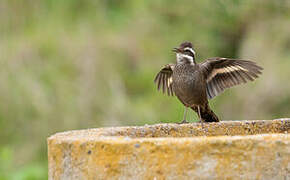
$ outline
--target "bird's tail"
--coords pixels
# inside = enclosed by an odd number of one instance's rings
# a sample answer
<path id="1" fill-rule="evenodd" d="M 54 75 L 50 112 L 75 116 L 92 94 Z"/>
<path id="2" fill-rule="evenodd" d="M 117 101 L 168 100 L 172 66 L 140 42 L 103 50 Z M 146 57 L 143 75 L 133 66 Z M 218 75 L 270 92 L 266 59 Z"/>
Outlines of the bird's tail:
<path id="1" fill-rule="evenodd" d="M 216 114 L 212 111 L 208 105 L 206 105 L 205 109 L 204 107 L 200 107 L 200 115 L 203 122 L 219 122 L 219 119 Z M 196 108 L 192 108 L 193 110 L 197 112 L 198 115 L 198 109 Z"/>

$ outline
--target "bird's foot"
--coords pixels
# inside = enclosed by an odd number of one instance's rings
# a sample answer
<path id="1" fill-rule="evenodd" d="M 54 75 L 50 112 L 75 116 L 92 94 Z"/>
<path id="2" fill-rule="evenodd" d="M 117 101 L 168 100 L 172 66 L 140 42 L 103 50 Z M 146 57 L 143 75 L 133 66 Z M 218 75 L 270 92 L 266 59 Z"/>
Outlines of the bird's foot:
<path id="1" fill-rule="evenodd" d="M 184 119 L 184 120 L 176 124 L 181 124 L 190 123 Z"/>
<path id="2" fill-rule="evenodd" d="M 204 128 L 204 122 L 205 121 L 201 120 L 197 122 L 201 123 L 202 128 Z"/>

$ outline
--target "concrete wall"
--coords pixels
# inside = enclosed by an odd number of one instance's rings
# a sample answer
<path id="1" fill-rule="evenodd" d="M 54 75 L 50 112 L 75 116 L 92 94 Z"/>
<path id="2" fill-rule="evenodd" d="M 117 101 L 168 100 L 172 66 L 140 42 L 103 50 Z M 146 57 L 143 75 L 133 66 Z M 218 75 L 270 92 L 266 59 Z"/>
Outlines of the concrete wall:
<path id="1" fill-rule="evenodd" d="M 48 138 L 49 179 L 290 179 L 290 138 L 288 134 L 290 130 L 290 119 L 278 119 L 280 120 L 258 121 L 233 121 L 205 124 L 202 127 L 200 123 L 184 124 L 159 124 L 150 126 L 106 128 L 72 131 L 56 134 Z"/>

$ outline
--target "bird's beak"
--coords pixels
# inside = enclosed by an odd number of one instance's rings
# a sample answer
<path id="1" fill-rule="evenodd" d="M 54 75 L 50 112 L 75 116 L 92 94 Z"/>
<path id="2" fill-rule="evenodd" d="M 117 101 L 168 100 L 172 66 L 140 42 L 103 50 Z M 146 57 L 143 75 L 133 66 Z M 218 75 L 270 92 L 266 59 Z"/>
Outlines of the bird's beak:
<path id="1" fill-rule="evenodd" d="M 173 48 L 172 51 L 176 53 L 180 52 L 180 49 L 178 48 Z"/>

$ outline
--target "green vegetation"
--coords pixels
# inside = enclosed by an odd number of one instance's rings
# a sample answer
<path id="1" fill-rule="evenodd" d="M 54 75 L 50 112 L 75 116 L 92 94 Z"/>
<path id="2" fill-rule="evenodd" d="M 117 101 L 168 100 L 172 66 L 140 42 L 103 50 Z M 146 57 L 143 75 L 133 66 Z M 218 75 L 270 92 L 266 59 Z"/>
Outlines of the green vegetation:
<path id="1" fill-rule="evenodd" d="M 0 0 L 0 158 L 0 180 L 21 179 L 47 179 L 46 138 L 56 132 L 74 129 L 89 128 L 104 126 L 137 125 L 181 121 L 183 108 L 176 98 L 165 96 L 158 92 L 153 83 L 154 76 L 164 64 L 174 62 L 175 58 L 171 49 L 185 40 L 192 41 L 198 54 L 198 61 L 215 56 L 251 59 L 265 68 L 263 76 L 256 81 L 230 90 L 211 101 L 211 106 L 221 119 L 270 119 L 289 116 L 290 94 L 289 72 L 290 62 L 290 2 L 281 0 L 275 1 L 237 1 L 231 0 L 205 1 L 186 1 L 174 0 L 170 1 L 152 0 L 143 1 L 129 0 L 118 1 L 108 0 L 99 1 L 85 0 L 44 0 L 40 1 L 8 0 Z M 191 122 L 196 118 L 196 114 L 190 113 Z"/>

